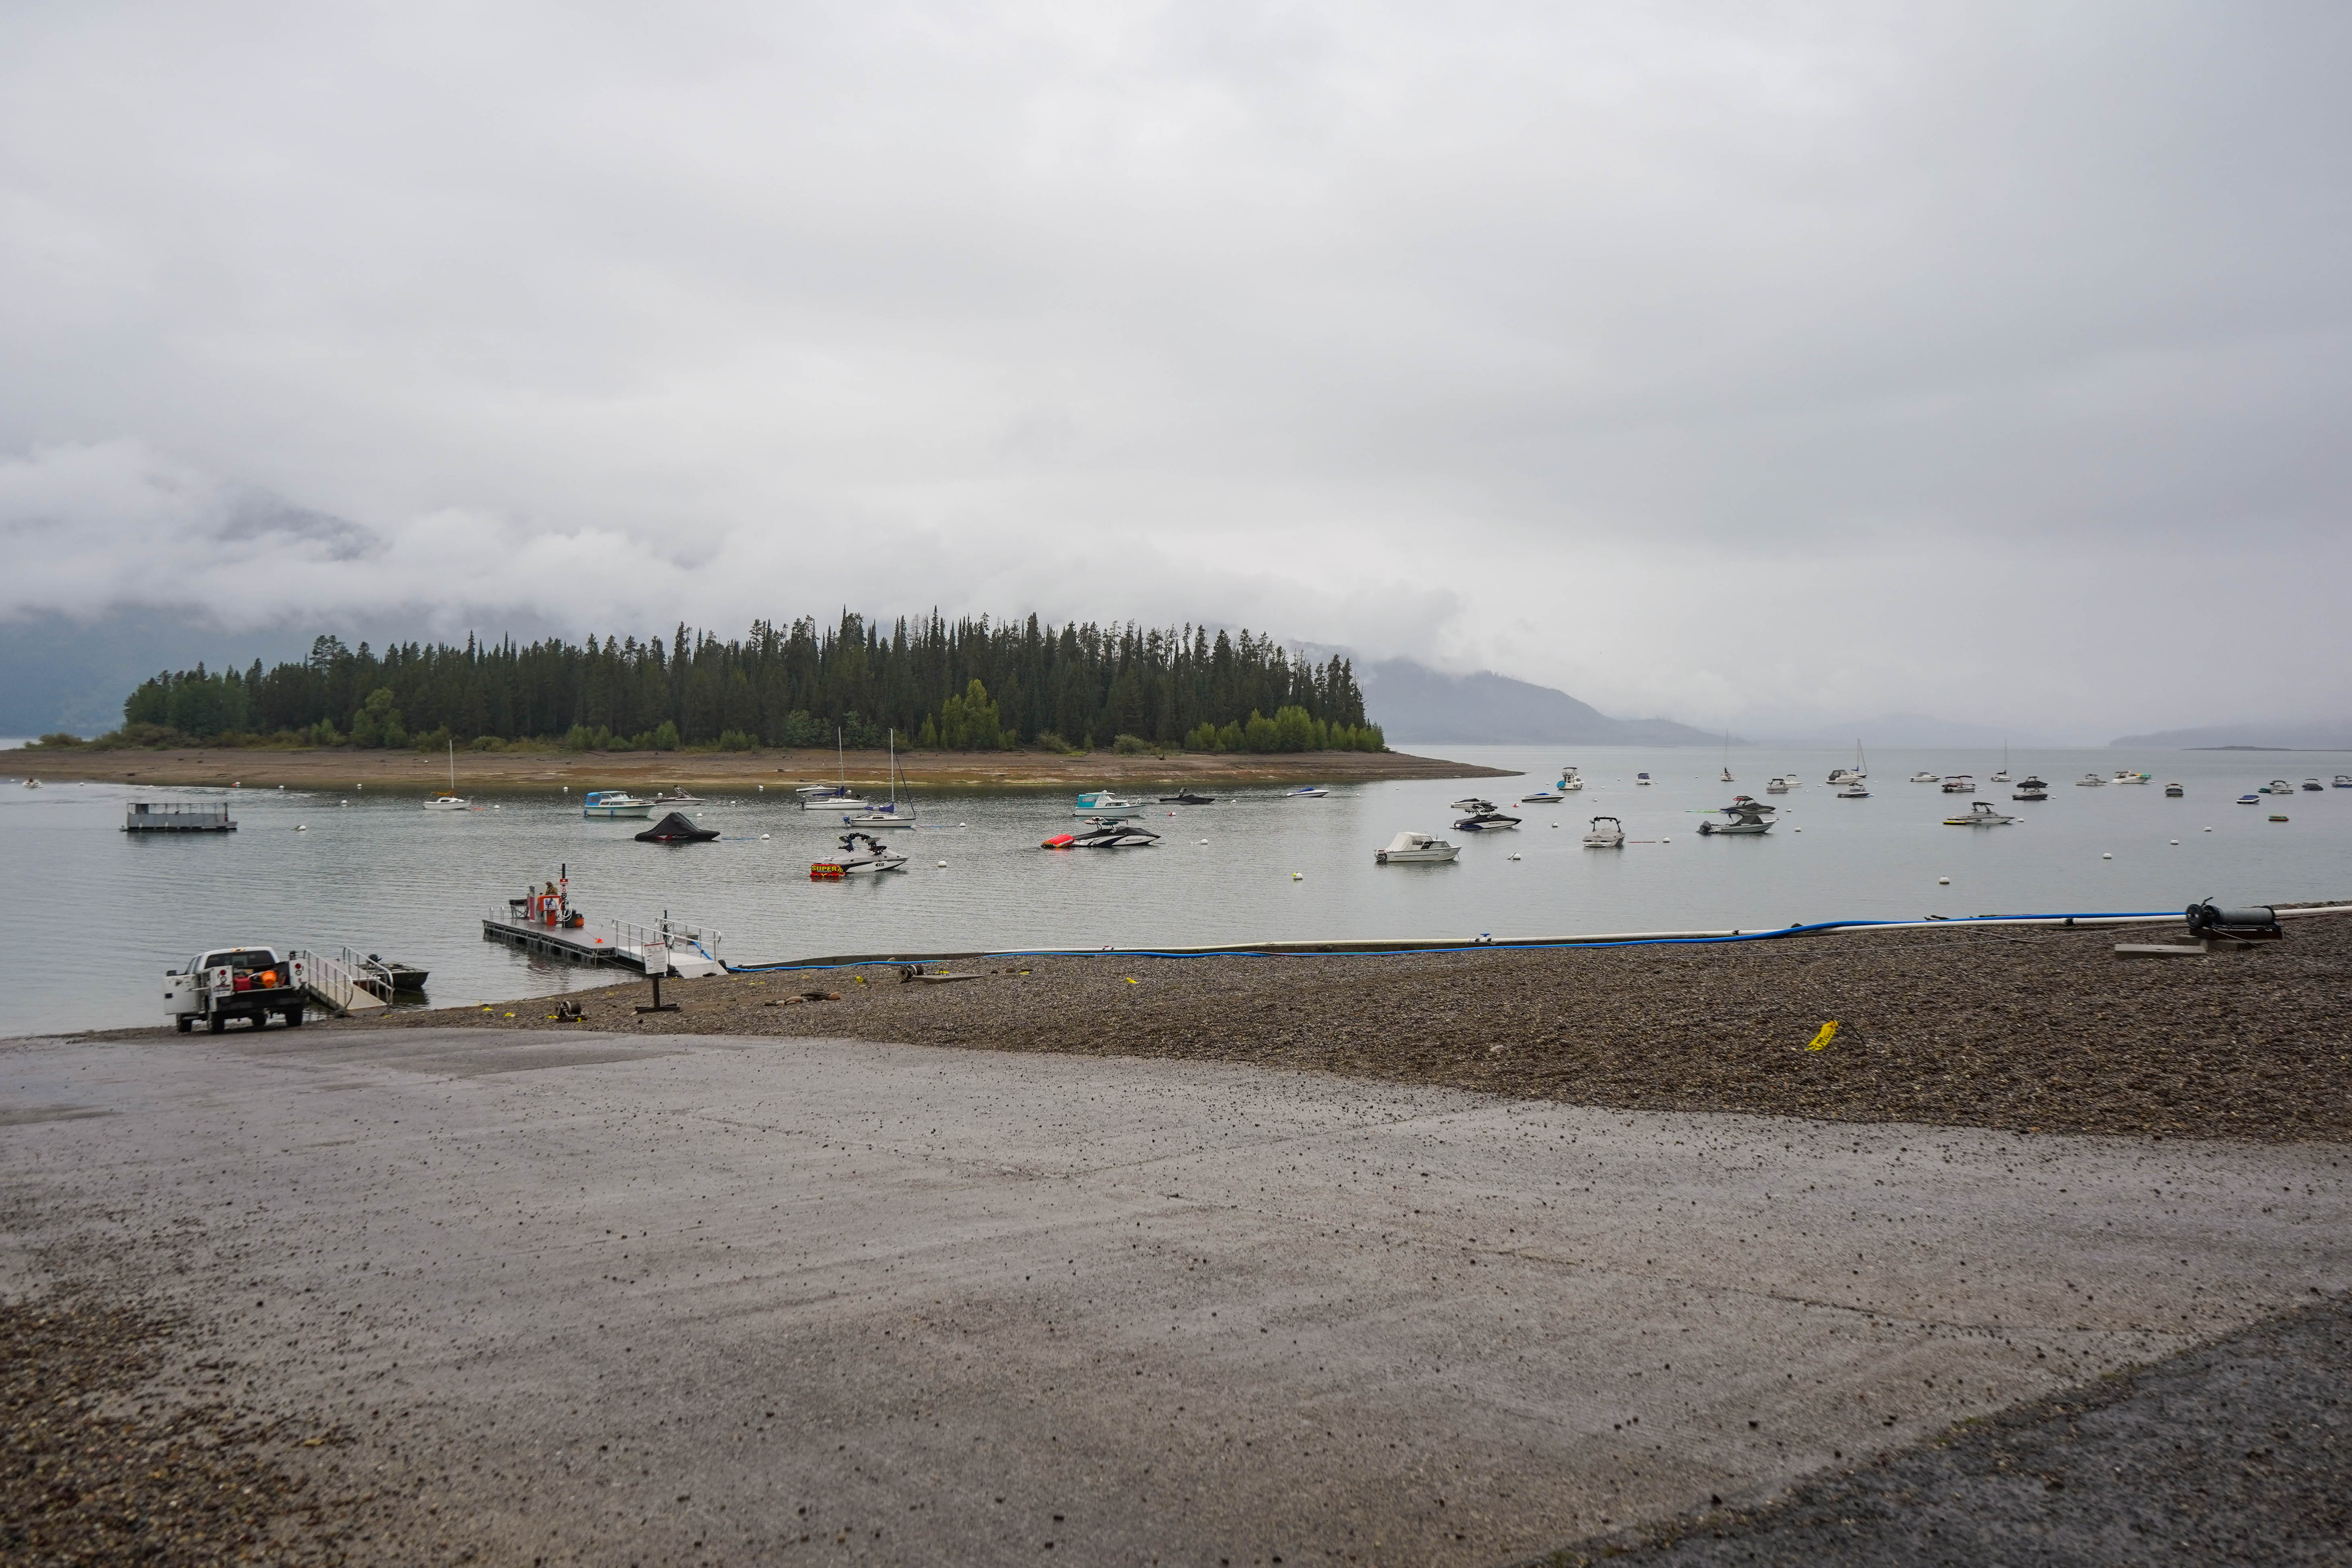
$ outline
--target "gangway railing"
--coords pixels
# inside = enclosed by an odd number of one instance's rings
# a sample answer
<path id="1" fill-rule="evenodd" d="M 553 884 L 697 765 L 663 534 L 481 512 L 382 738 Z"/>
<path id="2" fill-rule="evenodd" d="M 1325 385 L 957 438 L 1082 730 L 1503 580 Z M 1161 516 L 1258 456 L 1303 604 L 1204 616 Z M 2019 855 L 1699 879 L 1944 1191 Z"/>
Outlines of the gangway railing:
<path id="1" fill-rule="evenodd" d="M 291 955 L 302 990 L 323 1005 L 339 1014 L 381 1010 L 388 1005 L 387 1000 L 373 994 L 366 984 L 363 970 L 345 961 L 351 951 L 343 948 L 341 955 L 297 949 Z"/>

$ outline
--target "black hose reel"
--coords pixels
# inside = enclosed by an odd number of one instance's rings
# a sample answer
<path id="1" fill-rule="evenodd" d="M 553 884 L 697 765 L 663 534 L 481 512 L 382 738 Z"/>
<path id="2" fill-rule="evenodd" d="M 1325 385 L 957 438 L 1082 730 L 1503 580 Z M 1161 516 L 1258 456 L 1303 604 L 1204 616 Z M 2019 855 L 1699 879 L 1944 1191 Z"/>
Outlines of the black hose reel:
<path id="1" fill-rule="evenodd" d="M 2220 938 L 2242 941 L 2282 940 L 2283 934 L 2275 910 L 2270 907 L 2222 908 L 2209 900 L 2189 906 L 2185 913 L 2190 936 L 2200 938 Z"/>

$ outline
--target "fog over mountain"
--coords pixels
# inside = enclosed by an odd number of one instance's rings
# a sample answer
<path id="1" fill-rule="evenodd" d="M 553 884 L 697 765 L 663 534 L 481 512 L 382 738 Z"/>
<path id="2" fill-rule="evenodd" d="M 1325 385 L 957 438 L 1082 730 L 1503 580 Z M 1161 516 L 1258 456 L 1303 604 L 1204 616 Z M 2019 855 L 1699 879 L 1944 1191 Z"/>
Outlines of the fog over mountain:
<path id="1" fill-rule="evenodd" d="M 1655 4 L 1029 3 L 308 7 L 90 3 L 0 9 L 0 620 L 156 616 L 223 633 L 357 621 L 459 637 L 468 626 L 740 628 L 780 605 L 1242 624 L 1450 671 L 1499 670 L 1612 713 L 1792 734 L 1879 712 L 2069 735 L 2352 716 L 2341 584 L 2350 576 L 2352 181 L 2352 10 L 2335 4 Z"/>

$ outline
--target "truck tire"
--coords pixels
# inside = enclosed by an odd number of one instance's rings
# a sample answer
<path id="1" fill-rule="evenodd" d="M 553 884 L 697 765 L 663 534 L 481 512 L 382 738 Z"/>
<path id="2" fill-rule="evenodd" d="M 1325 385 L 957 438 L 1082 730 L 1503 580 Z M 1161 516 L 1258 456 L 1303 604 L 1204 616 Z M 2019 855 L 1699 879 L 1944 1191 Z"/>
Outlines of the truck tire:
<path id="1" fill-rule="evenodd" d="M 284 1021 L 289 1027 L 299 1026 L 304 1023 L 305 1012 L 303 1006 L 296 1005 L 283 1010 Z"/>
<path id="2" fill-rule="evenodd" d="M 226 1021 L 226 1015 L 215 1013 L 208 1018 L 209 1032 L 216 1034 L 224 1032 Z"/>
<path id="3" fill-rule="evenodd" d="M 259 1009 L 247 1015 L 249 1027 L 257 1031 L 267 1027 L 270 1013 L 266 1009 Z"/>
<path id="4" fill-rule="evenodd" d="M 182 1015 L 175 1018 L 177 1032 L 184 1034 L 191 1032 L 194 1021 L 192 1016 Z"/>

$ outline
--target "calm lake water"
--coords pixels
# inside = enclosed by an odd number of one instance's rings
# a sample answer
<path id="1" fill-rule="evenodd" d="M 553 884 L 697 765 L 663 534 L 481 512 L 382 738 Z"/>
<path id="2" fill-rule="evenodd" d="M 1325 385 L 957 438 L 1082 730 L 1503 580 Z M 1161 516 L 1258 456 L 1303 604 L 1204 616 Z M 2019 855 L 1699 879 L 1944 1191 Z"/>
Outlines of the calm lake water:
<path id="1" fill-rule="evenodd" d="M 851 952 L 1573 933 L 1777 925 L 1843 918 L 2177 909 L 2208 895 L 2228 902 L 2290 901 L 2352 895 L 2352 789 L 2232 804 L 2266 780 L 2352 773 L 2352 753 L 2016 752 L 2011 767 L 2052 781 L 2048 803 L 2010 806 L 1997 753 L 1919 749 L 1871 754 L 1871 800 L 1838 801 L 1823 778 L 1851 753 L 1757 747 L 1732 751 L 1733 786 L 1718 782 L 1719 751 L 1447 746 L 1422 752 L 1524 771 L 1525 778 L 1358 784 L 1314 801 L 1244 789 L 1208 807 L 1155 807 L 1146 821 L 1163 839 L 1150 850 L 1047 853 L 1038 841 L 1071 826 L 1069 794 L 921 794 L 921 828 L 885 836 L 913 858 L 905 875 L 813 884 L 806 872 L 843 829 L 783 793 L 718 797 L 697 813 L 722 839 L 677 849 L 633 842 L 643 823 L 583 822 L 575 797 L 500 795 L 493 811 L 425 813 L 417 796 L 58 784 L 0 792 L 0 847 L 7 870 L 0 1034 L 160 1023 L 160 974 L 202 947 L 231 942 L 355 948 L 430 968 L 436 1005 L 542 995 L 614 977 L 524 958 L 480 938 L 480 918 L 568 864 L 573 899 L 593 920 L 676 915 L 723 931 L 722 957 L 738 963 Z M 230 835 L 135 836 L 120 832 L 124 801 L 226 795 L 241 830 Z M 1516 833 L 1455 834 L 1447 802 L 1475 792 L 1507 805 L 1574 762 L 1589 787 L 1560 805 L 1529 805 Z M 1780 826 L 1762 838 L 1700 838 L 1696 823 L 1737 790 L 1779 805 Z M 1453 865 L 1376 868 L 1372 853 L 1404 828 L 1436 831 L 1464 846 Z M 1976 798 L 2024 816 L 2015 827 L 1967 831 L 1940 822 Z M 1617 853 L 1580 847 L 1587 817 L 1618 815 L 1633 842 Z M 2128 765 L 2156 773 L 2150 786 L 2074 787 L 2074 779 Z M 1904 781 L 1916 770 L 1977 773 L 1972 798 Z M 1803 788 L 1767 798 L 1764 780 L 1792 772 Z"/>

